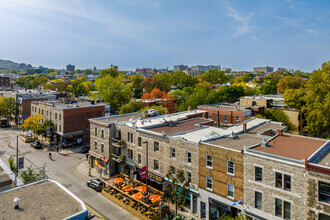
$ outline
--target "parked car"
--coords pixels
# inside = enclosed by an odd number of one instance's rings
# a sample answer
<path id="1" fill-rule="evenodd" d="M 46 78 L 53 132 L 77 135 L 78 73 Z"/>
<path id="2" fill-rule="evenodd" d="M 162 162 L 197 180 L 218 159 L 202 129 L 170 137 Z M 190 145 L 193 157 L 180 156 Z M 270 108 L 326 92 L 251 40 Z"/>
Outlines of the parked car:
<path id="1" fill-rule="evenodd" d="M 41 148 L 42 146 L 39 140 L 35 140 L 31 145 L 33 148 L 38 149 L 36 148 Z"/>
<path id="2" fill-rule="evenodd" d="M 91 179 L 87 181 L 87 186 L 88 186 L 94 189 L 99 192 L 101 191 L 103 187 L 103 183 L 102 180 L 98 179 Z"/>
<path id="3" fill-rule="evenodd" d="M 86 147 L 82 147 L 80 150 L 80 153 L 88 153 L 90 149 L 90 147 L 88 146 L 84 146 Z"/>

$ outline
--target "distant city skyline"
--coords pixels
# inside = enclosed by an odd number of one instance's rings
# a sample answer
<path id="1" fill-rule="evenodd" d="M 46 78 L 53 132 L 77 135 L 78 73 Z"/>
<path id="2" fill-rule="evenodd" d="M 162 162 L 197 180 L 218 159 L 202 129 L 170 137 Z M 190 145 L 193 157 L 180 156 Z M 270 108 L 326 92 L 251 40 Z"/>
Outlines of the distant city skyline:
<path id="1" fill-rule="evenodd" d="M 135 68 L 150 67 L 173 69 L 173 65 L 217 65 L 230 68 L 234 71 L 252 71 L 253 67 L 266 66 L 299 69 L 303 71 L 310 71 L 320 68 L 322 63 L 330 60 L 330 32 L 330 16 L 328 12 L 330 8 L 330 2 L 325 0 L 316 1 L 298 0 L 261 1 L 255 2 L 238 0 L 228 1 L 206 0 L 189 0 L 175 1 L 145 0 L 137 1 L 133 0 L 91 1 L 83 0 L 67 1 L 33 0 L 29 1 L 17 0 L 0 0 L 0 24 L 2 31 L 0 38 L 0 59 L 10 60 L 20 63 L 30 63 L 35 66 L 64 69 L 69 63 L 75 65 L 77 69 L 93 68 L 95 66 L 100 69 L 107 68 L 112 64 L 118 66 L 120 70 L 135 70 Z"/>

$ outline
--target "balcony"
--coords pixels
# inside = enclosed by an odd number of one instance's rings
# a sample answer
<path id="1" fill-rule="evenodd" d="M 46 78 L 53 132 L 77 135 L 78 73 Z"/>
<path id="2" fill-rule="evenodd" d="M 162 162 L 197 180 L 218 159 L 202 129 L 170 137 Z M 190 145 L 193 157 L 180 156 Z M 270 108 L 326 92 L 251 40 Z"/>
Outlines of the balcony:
<path id="1" fill-rule="evenodd" d="M 112 160 L 113 160 L 119 163 L 125 162 L 125 156 L 120 155 L 112 154 Z"/>
<path id="2" fill-rule="evenodd" d="M 126 146 L 125 142 L 123 140 L 115 139 L 117 138 L 112 138 L 112 145 L 119 148 L 122 148 Z"/>

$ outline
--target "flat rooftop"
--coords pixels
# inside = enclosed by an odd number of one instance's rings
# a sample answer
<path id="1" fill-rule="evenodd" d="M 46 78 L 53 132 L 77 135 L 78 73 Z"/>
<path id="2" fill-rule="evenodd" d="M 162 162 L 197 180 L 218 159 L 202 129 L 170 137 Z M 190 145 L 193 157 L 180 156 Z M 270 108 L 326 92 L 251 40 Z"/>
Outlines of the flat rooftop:
<path id="1" fill-rule="evenodd" d="M 124 122 L 129 122 L 130 120 L 134 120 L 140 118 L 140 117 L 144 117 L 144 113 L 131 113 L 131 114 L 115 115 L 106 117 L 98 118 L 94 118 L 89 120 L 92 124 L 93 122 L 100 123 L 101 123 L 106 125 L 115 123 L 119 122 L 123 123 Z"/>
<path id="2" fill-rule="evenodd" d="M 89 107 L 96 107 L 110 105 L 106 103 L 97 103 L 91 104 L 91 102 L 79 102 L 67 103 L 63 103 L 63 102 L 58 100 L 54 101 L 50 101 L 46 100 L 48 101 L 35 101 L 31 103 L 37 103 L 43 105 L 54 105 L 55 109 L 63 110 L 64 109 L 84 108 Z"/>
<path id="3" fill-rule="evenodd" d="M 165 134 L 169 135 L 177 133 L 184 132 L 197 129 L 202 125 L 208 123 L 213 122 L 213 120 L 202 118 L 192 118 L 194 119 L 185 120 L 180 122 L 174 123 L 171 126 L 170 124 L 162 126 L 154 127 L 150 128 L 146 128 L 146 130 L 147 130 L 159 133 L 165 132 Z"/>
<path id="4" fill-rule="evenodd" d="M 330 151 L 328 151 L 318 162 L 319 165 L 328 166 L 330 166 Z"/>
<path id="5" fill-rule="evenodd" d="M 248 147 L 258 144 L 264 139 L 268 140 L 277 133 L 277 129 L 282 129 L 286 127 L 284 126 L 283 126 L 278 123 L 264 123 L 264 124 L 249 130 L 245 133 L 240 133 L 236 135 L 238 136 L 234 138 L 228 137 L 221 138 L 214 140 L 205 142 L 207 143 L 237 150 L 243 150 L 245 146 Z M 274 131 L 272 136 L 258 135 L 266 131 L 270 129 Z"/>
<path id="6" fill-rule="evenodd" d="M 249 112 L 251 111 L 246 109 L 247 106 L 236 105 L 232 104 L 225 104 L 219 103 L 221 104 L 215 104 L 205 105 L 197 106 L 197 108 L 204 108 L 217 109 L 221 110 L 238 111 Z"/>
<path id="7" fill-rule="evenodd" d="M 82 204 L 71 195 L 67 191 L 63 189 L 54 181 L 48 180 L 35 183 L 26 185 L 21 187 L 17 187 L 6 191 L 0 192 L 0 213 L 1 219 L 64 219 L 83 211 L 84 211 Z M 18 197 L 20 200 L 19 205 L 19 209 L 14 209 L 14 204 L 13 200 Z"/>
<path id="8" fill-rule="evenodd" d="M 323 145 L 328 141 L 314 138 L 292 135 L 288 134 L 283 134 L 282 136 L 278 136 L 273 139 L 268 143 L 269 147 L 258 146 L 251 149 L 262 152 L 276 155 L 288 158 L 299 160 L 307 159 L 316 151 Z"/>

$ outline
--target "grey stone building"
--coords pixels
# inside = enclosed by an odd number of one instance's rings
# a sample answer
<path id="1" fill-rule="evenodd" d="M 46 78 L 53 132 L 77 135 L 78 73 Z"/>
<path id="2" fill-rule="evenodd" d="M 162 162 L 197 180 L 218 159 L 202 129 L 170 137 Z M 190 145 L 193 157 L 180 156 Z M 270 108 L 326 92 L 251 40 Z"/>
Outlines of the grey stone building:
<path id="1" fill-rule="evenodd" d="M 329 146 L 329 142 L 325 140 L 288 134 L 284 134 L 280 132 L 268 141 L 264 140 L 261 143 L 249 148 L 245 148 L 244 153 L 244 197 L 245 203 L 243 207 L 246 214 L 256 219 L 306 219 L 306 194 L 307 184 L 306 177 L 309 175 L 305 168 L 304 160 L 309 159 L 317 152 Z"/>

